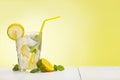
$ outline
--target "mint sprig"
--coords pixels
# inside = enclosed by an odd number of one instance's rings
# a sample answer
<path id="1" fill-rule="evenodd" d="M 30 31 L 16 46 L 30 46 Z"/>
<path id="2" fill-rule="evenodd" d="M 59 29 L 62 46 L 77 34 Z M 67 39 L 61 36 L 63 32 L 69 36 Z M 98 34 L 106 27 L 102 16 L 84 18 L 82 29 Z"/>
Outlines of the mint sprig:
<path id="1" fill-rule="evenodd" d="M 46 72 L 46 70 L 44 66 L 43 67 L 42 62 L 40 58 L 36 64 L 37 68 L 35 69 L 33 69 L 29 72 L 31 73 L 35 73 L 41 71 L 42 72 Z"/>
<path id="2" fill-rule="evenodd" d="M 12 70 L 14 71 L 18 71 L 19 69 L 19 65 L 17 63 L 13 68 Z"/>
<path id="3" fill-rule="evenodd" d="M 57 65 L 54 65 L 54 71 L 57 71 Z"/>
<path id="4" fill-rule="evenodd" d="M 36 44 L 32 46 L 29 46 L 31 54 L 32 53 L 34 52 L 35 53 L 38 51 L 39 45 L 40 44 Z"/>
<path id="5" fill-rule="evenodd" d="M 42 61 L 39 59 L 36 65 L 37 65 L 37 68 L 41 68 L 39 67 L 42 66 Z"/>
<path id="6" fill-rule="evenodd" d="M 56 70 L 63 71 L 64 70 L 64 66 L 60 65 L 54 65 L 54 71 L 58 71 Z"/>
<path id="7" fill-rule="evenodd" d="M 39 69 L 37 67 L 36 69 L 32 69 L 30 72 L 30 73 L 34 73 L 39 72 Z"/>
<path id="8" fill-rule="evenodd" d="M 63 71 L 64 69 L 65 68 L 61 65 L 58 65 L 57 68 L 59 71 Z"/>
<path id="9" fill-rule="evenodd" d="M 41 43 L 41 39 L 42 41 L 41 37 L 42 39 L 41 35 L 35 35 L 33 39 L 34 40 L 40 43 Z"/>
<path id="10" fill-rule="evenodd" d="M 44 66 L 42 64 L 39 68 L 40 71 L 42 72 L 46 72 L 46 70 Z"/>

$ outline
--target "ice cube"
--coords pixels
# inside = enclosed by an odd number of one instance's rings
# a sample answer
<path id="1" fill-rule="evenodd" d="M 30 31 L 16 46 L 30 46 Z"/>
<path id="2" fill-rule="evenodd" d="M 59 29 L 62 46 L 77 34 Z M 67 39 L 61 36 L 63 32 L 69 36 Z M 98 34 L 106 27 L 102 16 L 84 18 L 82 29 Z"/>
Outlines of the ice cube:
<path id="1" fill-rule="evenodd" d="M 31 36 L 26 35 L 23 40 L 24 42 L 25 43 L 29 46 L 34 46 L 37 42 L 31 38 Z"/>

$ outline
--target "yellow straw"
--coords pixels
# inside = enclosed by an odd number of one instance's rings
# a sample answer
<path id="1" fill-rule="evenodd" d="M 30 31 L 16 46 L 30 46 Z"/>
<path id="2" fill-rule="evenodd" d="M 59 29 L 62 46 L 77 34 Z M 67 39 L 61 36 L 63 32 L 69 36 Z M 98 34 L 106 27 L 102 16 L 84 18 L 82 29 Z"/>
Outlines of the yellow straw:
<path id="1" fill-rule="evenodd" d="M 60 18 L 60 16 L 56 16 L 54 17 L 45 19 L 42 24 L 39 35 L 41 33 L 42 33 L 44 26 L 46 21 L 53 20 L 59 18 Z"/>

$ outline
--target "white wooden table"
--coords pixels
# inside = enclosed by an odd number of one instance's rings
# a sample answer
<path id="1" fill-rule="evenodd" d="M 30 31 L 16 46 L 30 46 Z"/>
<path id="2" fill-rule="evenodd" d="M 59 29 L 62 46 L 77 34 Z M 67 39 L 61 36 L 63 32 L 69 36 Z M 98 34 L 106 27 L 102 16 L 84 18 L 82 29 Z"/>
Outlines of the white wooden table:
<path id="1" fill-rule="evenodd" d="M 10 69 L 12 68 L 4 67 L 0 67 L 0 80 L 120 80 L 120 67 L 65 67 L 65 70 L 63 71 L 52 72 L 42 73 L 35 73 L 33 74 L 25 72 L 14 72 Z"/>
<path id="2" fill-rule="evenodd" d="M 120 80 L 120 66 L 116 67 L 118 66 L 114 67 L 116 66 L 110 66 L 108 67 L 79 67 L 80 72 L 82 77 L 82 80 Z"/>

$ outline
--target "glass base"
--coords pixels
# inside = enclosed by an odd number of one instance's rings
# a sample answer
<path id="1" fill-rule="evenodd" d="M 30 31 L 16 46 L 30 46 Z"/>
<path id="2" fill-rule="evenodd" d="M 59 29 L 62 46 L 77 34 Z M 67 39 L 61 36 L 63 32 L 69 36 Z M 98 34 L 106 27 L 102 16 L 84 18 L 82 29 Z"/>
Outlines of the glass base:
<path id="1" fill-rule="evenodd" d="M 32 70 L 30 69 L 20 69 L 20 72 L 30 72 Z"/>

